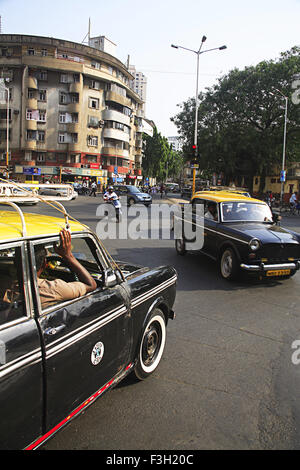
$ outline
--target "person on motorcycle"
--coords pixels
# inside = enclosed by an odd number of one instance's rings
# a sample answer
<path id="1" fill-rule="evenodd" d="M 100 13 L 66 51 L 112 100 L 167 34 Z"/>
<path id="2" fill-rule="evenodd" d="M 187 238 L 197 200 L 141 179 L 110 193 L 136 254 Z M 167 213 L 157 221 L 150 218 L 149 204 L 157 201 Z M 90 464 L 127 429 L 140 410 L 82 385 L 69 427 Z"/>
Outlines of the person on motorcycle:
<path id="1" fill-rule="evenodd" d="M 119 197 L 114 191 L 112 186 L 109 186 L 107 190 L 104 194 L 103 197 L 104 201 L 108 203 L 112 203 L 115 208 L 116 214 L 116 218 L 118 223 L 120 221 L 121 209 L 121 204 L 119 198 Z"/>

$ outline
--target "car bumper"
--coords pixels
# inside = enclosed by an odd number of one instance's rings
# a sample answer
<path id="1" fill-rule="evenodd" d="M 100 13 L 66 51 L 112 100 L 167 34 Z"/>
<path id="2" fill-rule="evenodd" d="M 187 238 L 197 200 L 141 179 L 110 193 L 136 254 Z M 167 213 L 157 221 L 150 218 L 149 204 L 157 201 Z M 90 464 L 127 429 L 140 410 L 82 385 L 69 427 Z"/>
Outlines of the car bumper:
<path id="1" fill-rule="evenodd" d="M 290 263 L 268 264 L 261 263 L 258 265 L 251 265 L 243 264 L 245 263 L 240 264 L 240 268 L 246 271 L 255 272 L 261 272 L 275 270 L 287 270 L 285 269 L 294 270 L 298 270 L 300 267 L 300 261 L 295 261 L 297 262 Z"/>

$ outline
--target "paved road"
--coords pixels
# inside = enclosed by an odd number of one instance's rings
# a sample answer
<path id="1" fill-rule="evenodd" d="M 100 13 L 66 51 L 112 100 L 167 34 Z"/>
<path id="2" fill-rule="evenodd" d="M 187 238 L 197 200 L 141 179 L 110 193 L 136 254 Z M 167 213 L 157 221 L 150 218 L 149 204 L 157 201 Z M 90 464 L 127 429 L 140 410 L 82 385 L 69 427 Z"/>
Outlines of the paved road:
<path id="1" fill-rule="evenodd" d="M 300 273 L 288 280 L 263 283 L 254 281 L 229 283 L 221 279 L 213 262 L 200 255 L 192 254 L 182 257 L 176 256 L 173 240 L 145 240 L 106 240 L 105 244 L 115 258 L 150 266 L 169 264 L 174 266 L 178 273 L 178 287 L 175 307 L 176 319 L 169 323 L 167 345 L 163 359 L 157 372 L 144 382 L 134 383 L 128 378 L 116 388 L 105 395 L 45 445 L 43 449 L 103 449 L 107 450 L 142 449 L 190 450 L 195 449 L 300 449 L 300 366 L 292 363 L 292 342 L 300 337 Z M 66 205 L 74 216 L 95 229 L 98 221 L 95 216 L 99 198 L 80 197 Z M 300 217 L 289 217 L 281 223 L 300 232 Z M 39 212 L 41 207 L 37 206 L 28 211 Z"/>

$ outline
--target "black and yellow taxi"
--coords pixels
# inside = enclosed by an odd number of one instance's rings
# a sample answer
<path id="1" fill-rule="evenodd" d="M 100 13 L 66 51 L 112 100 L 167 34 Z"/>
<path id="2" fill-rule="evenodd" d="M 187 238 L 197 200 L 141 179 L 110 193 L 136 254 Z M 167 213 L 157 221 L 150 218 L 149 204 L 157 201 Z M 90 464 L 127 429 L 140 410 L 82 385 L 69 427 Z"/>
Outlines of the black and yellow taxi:
<path id="1" fill-rule="evenodd" d="M 164 266 L 152 269 L 114 261 L 96 235 L 87 227 L 69 216 L 59 201 L 54 201 L 63 213 L 56 217 L 22 212 L 15 197 L 6 197 L 8 184 L 3 183 L 0 189 L 0 202 L 12 207 L 0 211 L 0 442 L 0 449 L 34 449 L 40 446 L 55 433 L 131 372 L 139 381 L 144 379 L 155 371 L 162 357 L 166 340 L 166 329 L 169 318 L 174 319 L 173 304 L 175 299 L 177 274 L 173 267 Z M 66 227 L 71 236 L 72 253 L 96 283 L 93 290 L 70 300 L 61 299 L 45 305 L 41 302 L 37 272 L 37 254 L 43 249 L 46 254 L 46 265 L 41 277 L 47 280 L 60 279 L 67 283 L 79 281 L 77 276 L 58 254 L 61 239 L 60 234 Z M 41 201 L 41 196 L 36 196 L 31 199 Z"/>
<path id="2" fill-rule="evenodd" d="M 227 191 L 201 191 L 194 194 L 190 202 L 192 209 L 190 222 L 195 230 L 203 231 L 203 241 L 199 251 L 213 259 L 218 263 L 221 275 L 224 279 L 231 280 L 236 279 L 241 272 L 246 272 L 264 278 L 281 278 L 293 276 L 300 268 L 300 234 L 284 228 L 276 224 L 269 206 L 263 201 L 244 195 Z M 192 245 L 182 231 L 182 236 L 176 238 L 175 245 L 177 253 L 183 256 L 187 251 L 187 245 L 191 250 Z M 186 204 L 183 204 L 181 218 Z"/>

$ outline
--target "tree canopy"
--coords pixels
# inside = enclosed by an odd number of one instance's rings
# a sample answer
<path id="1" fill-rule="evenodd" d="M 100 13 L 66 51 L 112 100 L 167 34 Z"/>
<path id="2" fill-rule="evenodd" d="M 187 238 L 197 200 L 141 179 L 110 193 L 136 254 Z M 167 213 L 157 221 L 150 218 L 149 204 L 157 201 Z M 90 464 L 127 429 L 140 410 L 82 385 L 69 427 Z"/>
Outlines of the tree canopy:
<path id="1" fill-rule="evenodd" d="M 158 132 L 155 126 L 153 133 L 153 137 L 143 133 L 143 154 L 142 167 L 144 176 L 156 178 L 159 181 L 164 181 L 168 178 L 176 178 L 182 169 L 183 161 L 181 154 L 172 150 L 172 146 L 168 142 L 167 138 L 163 136 Z"/>
<path id="2" fill-rule="evenodd" d="M 201 169 L 216 171 L 222 171 L 225 175 L 227 180 L 240 176 L 248 177 L 248 185 L 252 184 L 252 176 L 257 174 L 264 175 L 272 165 L 281 164 L 282 158 L 285 109 L 285 100 L 281 93 L 288 98 L 287 126 L 286 131 L 286 161 L 300 161 L 300 105 L 296 99 L 291 99 L 295 91 L 293 85 L 300 70 L 300 47 L 295 47 L 290 50 L 281 54 L 279 59 L 260 62 L 259 65 L 246 67 L 242 70 L 235 69 L 219 79 L 215 85 L 199 95 L 198 126 L 198 156 Z M 181 111 L 171 119 L 175 124 L 184 143 L 183 149 L 186 159 L 190 159 L 190 151 L 194 136 L 195 110 L 195 99 L 192 98 L 180 105 Z"/>

